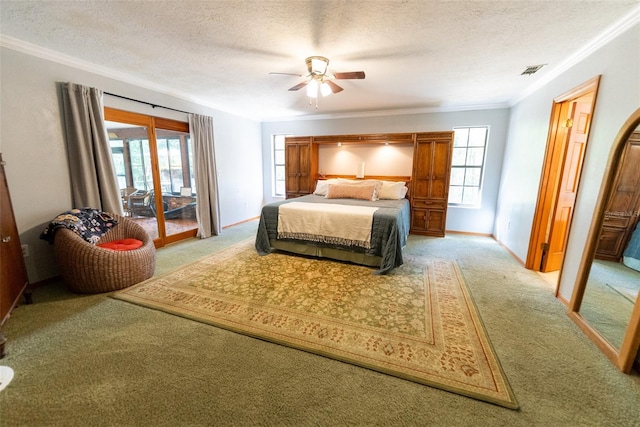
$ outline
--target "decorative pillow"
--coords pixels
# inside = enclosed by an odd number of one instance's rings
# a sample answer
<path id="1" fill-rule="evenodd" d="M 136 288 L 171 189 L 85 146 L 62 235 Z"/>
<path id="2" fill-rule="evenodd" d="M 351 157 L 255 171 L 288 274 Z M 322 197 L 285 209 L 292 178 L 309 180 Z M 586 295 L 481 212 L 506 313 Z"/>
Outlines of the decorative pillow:
<path id="1" fill-rule="evenodd" d="M 333 184 L 329 184 L 326 196 L 327 199 L 344 198 L 348 198 L 366 200 L 374 200 L 376 186 L 372 184 L 368 185 Z"/>
<path id="2" fill-rule="evenodd" d="M 97 246 L 107 249 L 117 250 L 122 251 L 126 251 L 136 249 L 142 246 L 143 242 L 139 240 L 131 238 L 126 238 L 124 239 L 116 240 L 108 242 L 102 243 L 97 244 Z"/>
<path id="3" fill-rule="evenodd" d="M 337 181 L 341 184 L 345 184 L 359 186 L 366 186 L 373 185 L 375 186 L 373 198 L 370 200 L 375 201 L 379 200 L 378 192 L 382 186 L 382 181 L 374 180 L 355 180 L 343 178 L 338 178 Z"/>
<path id="4" fill-rule="evenodd" d="M 329 179 L 327 180 L 318 180 L 317 183 L 316 188 L 313 194 L 315 195 L 326 196 L 328 188 L 328 185 L 333 183 L 337 183 L 339 181 L 336 179 Z"/>
<path id="5" fill-rule="evenodd" d="M 408 190 L 404 182 L 398 181 L 399 182 L 387 181 L 383 181 L 382 186 L 379 191 L 378 195 L 379 199 L 383 199 L 398 200 L 404 198 Z"/>

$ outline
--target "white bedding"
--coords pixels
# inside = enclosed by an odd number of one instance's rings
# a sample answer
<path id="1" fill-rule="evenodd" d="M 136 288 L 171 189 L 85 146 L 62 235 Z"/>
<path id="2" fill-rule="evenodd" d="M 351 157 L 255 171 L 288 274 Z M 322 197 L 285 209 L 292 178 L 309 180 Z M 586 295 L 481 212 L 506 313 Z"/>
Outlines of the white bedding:
<path id="1" fill-rule="evenodd" d="M 278 238 L 300 239 L 304 240 L 335 244 L 357 246 L 370 249 L 371 241 L 371 231 L 374 213 L 379 208 L 364 206 L 348 206 L 336 204 L 324 204 L 297 202 L 291 202 L 280 206 L 278 212 Z"/>

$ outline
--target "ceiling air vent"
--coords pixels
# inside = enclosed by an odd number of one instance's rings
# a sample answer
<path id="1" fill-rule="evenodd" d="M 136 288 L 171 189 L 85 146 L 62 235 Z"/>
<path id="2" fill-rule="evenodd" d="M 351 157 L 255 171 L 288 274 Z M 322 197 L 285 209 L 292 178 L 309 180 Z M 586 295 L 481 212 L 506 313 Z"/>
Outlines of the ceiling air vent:
<path id="1" fill-rule="evenodd" d="M 531 75 L 535 73 L 542 68 L 542 67 L 547 64 L 539 64 L 541 65 L 527 66 L 527 68 L 520 74 L 523 75 Z"/>

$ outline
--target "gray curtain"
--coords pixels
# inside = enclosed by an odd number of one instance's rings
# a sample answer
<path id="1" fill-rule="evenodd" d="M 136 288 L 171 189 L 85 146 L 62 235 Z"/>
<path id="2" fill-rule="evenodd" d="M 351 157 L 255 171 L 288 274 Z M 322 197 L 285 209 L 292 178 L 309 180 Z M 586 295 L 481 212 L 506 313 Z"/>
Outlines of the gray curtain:
<path id="1" fill-rule="evenodd" d="M 104 121 L 104 110 L 101 90 L 71 83 L 63 83 L 62 88 L 63 112 L 70 172 L 73 208 L 89 207 L 112 213 L 123 215 L 123 209 L 109 143 L 106 127 Z"/>
<path id="2" fill-rule="evenodd" d="M 190 135 L 194 152 L 194 167 L 197 197 L 196 214 L 198 225 L 198 237 L 205 238 L 215 235 L 219 235 L 221 231 L 216 167 L 215 160 L 213 129 L 213 118 L 196 114 L 189 114 Z"/>

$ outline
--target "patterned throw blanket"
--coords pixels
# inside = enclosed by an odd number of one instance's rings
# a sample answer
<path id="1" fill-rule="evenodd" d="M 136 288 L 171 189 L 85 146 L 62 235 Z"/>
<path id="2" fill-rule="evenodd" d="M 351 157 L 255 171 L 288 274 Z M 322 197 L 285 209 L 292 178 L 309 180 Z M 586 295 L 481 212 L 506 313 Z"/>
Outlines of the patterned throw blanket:
<path id="1" fill-rule="evenodd" d="M 280 205 L 278 212 L 278 238 L 285 238 L 361 247 L 369 249 L 371 244 L 371 230 L 374 212 L 379 208 L 363 206 L 350 206 L 335 204 L 322 204 L 297 202 Z"/>
<path id="2" fill-rule="evenodd" d="M 73 209 L 65 212 L 55 217 L 44 230 L 40 235 L 40 239 L 46 240 L 53 244 L 56 230 L 60 228 L 66 228 L 71 230 L 78 234 L 85 240 L 94 244 L 98 242 L 102 235 L 119 223 L 112 214 L 89 208 L 82 208 L 80 209 Z"/>

